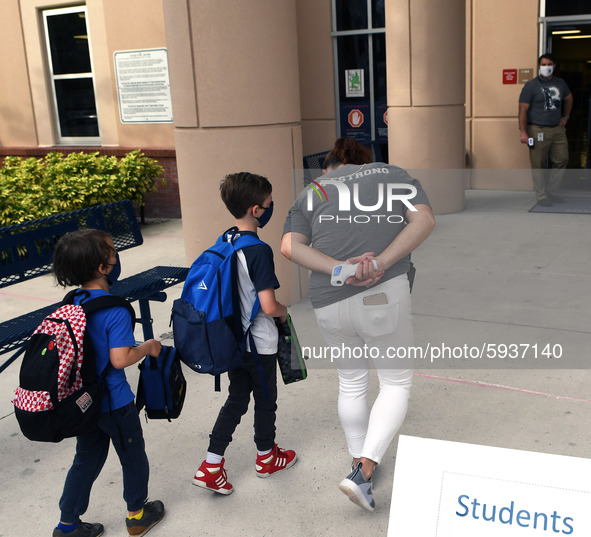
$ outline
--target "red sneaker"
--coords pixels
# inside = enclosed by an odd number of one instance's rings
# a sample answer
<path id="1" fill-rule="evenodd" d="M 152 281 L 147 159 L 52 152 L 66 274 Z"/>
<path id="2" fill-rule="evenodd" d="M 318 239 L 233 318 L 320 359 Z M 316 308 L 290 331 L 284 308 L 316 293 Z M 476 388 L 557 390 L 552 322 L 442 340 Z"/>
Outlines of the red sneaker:
<path id="1" fill-rule="evenodd" d="M 279 471 L 289 468 L 295 464 L 297 460 L 297 456 L 295 452 L 291 450 L 283 450 L 278 447 L 275 443 L 271 452 L 265 455 L 257 455 L 256 464 L 256 473 L 258 477 L 265 478 Z"/>
<path id="2" fill-rule="evenodd" d="M 205 461 L 203 461 L 195 475 L 193 481 L 194 485 L 225 495 L 229 494 L 233 492 L 233 486 L 227 481 L 227 473 L 224 467 L 225 458 L 220 464 L 209 464 Z"/>

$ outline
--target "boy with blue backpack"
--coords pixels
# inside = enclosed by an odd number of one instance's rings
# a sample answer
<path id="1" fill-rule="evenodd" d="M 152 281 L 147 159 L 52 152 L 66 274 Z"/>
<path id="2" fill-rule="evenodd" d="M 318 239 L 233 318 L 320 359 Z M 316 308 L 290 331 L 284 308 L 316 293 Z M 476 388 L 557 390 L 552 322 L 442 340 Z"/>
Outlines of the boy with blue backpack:
<path id="1" fill-rule="evenodd" d="M 265 177 L 246 172 L 227 175 L 220 185 L 221 197 L 229 211 L 237 221 L 229 240 L 235 241 L 241 236 L 251 235 L 259 239 L 237 251 L 238 288 L 243 331 L 250 334 L 246 341 L 246 353 L 243 365 L 228 371 L 229 380 L 228 397 L 220 411 L 211 433 L 207 455 L 194 476 L 193 483 L 197 486 L 222 494 L 230 494 L 233 490 L 224 467 L 224 453 L 242 416 L 246 413 L 252 392 L 255 401 L 254 420 L 254 439 L 257 449 L 255 466 L 256 476 L 264 478 L 293 466 L 298 458 L 293 450 L 281 450 L 275 442 L 275 429 L 277 390 L 277 352 L 278 332 L 273 317 L 279 317 L 281 321 L 285 321 L 288 309 L 276 300 L 275 289 L 280 286 L 275 274 L 272 249 L 257 237 L 257 227 L 263 228 L 273 213 L 272 186 Z M 257 307 L 257 298 L 261 305 L 253 320 L 251 318 Z"/>

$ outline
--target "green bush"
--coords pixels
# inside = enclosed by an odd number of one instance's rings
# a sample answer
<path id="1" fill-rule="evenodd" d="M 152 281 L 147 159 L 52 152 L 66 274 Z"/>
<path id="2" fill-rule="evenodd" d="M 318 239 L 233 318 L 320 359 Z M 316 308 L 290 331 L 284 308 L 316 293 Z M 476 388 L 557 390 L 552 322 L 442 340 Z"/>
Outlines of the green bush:
<path id="1" fill-rule="evenodd" d="M 155 190 L 155 181 L 163 170 L 156 161 L 143 155 L 138 149 L 127 154 L 119 160 L 115 157 L 102 156 L 97 153 L 71 153 L 67 155 L 55 152 L 49 153 L 43 159 L 7 156 L 0 171 L 0 227 L 88 207 L 125 199 L 129 199 L 134 203 L 139 205 L 143 204 L 145 194 Z"/>

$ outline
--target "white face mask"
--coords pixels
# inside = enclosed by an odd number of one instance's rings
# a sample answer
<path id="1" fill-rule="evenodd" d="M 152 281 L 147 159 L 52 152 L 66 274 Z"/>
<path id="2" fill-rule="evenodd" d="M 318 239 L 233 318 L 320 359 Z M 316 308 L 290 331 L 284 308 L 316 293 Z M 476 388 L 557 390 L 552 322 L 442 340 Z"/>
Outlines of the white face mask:
<path id="1" fill-rule="evenodd" d="M 546 78 L 550 77 L 553 73 L 554 69 L 554 65 L 544 65 L 539 67 L 539 73 L 542 77 Z"/>

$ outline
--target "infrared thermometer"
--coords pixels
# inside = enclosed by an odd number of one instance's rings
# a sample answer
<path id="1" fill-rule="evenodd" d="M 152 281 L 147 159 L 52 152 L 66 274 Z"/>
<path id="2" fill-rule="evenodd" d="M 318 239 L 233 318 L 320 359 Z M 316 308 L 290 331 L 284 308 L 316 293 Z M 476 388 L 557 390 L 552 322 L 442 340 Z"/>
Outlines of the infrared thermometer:
<path id="1" fill-rule="evenodd" d="M 349 277 L 355 276 L 359 263 L 354 264 L 350 264 L 344 263 L 345 264 L 340 264 L 334 267 L 332 272 L 331 279 L 331 286 L 342 286 Z M 374 270 L 378 271 L 378 263 L 376 260 L 372 260 Z"/>

